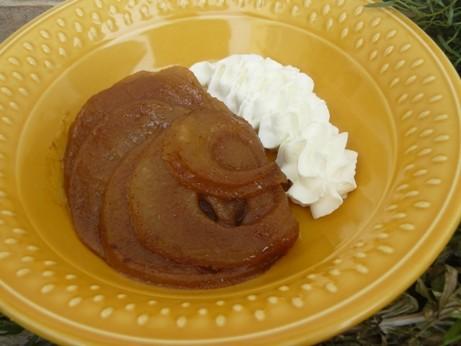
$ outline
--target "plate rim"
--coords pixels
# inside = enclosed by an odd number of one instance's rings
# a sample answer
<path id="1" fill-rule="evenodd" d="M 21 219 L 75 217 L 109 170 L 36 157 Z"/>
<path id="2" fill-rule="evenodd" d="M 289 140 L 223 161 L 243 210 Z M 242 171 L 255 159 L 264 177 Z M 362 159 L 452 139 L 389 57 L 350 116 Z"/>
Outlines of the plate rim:
<path id="1" fill-rule="evenodd" d="M 428 246 L 426 238 L 419 244 L 414 251 L 401 259 L 389 275 L 394 275 L 397 271 L 402 270 L 402 264 L 421 253 L 424 246 L 429 247 L 422 258 L 413 268 L 410 276 L 408 273 L 391 288 L 391 292 L 369 304 L 367 309 L 363 309 L 341 326 L 333 326 L 324 330 L 313 338 L 309 337 L 310 341 L 317 342 L 324 339 L 326 335 L 330 336 L 340 333 L 375 313 L 392 301 L 413 283 L 428 267 L 436 258 L 446 245 L 456 230 L 461 220 L 461 211 L 449 211 L 450 205 L 459 205 L 461 201 L 461 190 L 455 188 L 461 185 L 460 180 L 456 178 L 450 187 L 451 198 L 445 201 L 442 209 L 444 214 L 442 219 L 438 213 L 439 221 L 433 222 L 431 226 L 443 224 L 447 230 L 440 236 L 436 237 L 435 246 Z M 88 344 L 88 339 L 76 337 L 69 337 L 70 333 L 63 333 L 58 329 L 52 329 L 45 323 L 41 323 L 41 319 L 34 319 L 25 314 L 20 312 L 21 308 L 17 305 L 24 305 L 26 310 L 29 306 L 27 297 L 16 305 L 14 301 L 8 302 L 2 297 L 0 301 L 0 310 L 33 332 L 55 342 L 75 345 L 83 343 Z M 388 13 L 403 26 L 407 27 L 414 33 L 416 37 L 422 40 L 427 48 L 437 59 L 443 68 L 442 69 L 456 94 L 454 95 L 459 105 L 461 92 L 461 80 L 456 70 L 446 56 L 434 41 L 420 28 L 413 22 L 398 11 L 391 9 L 381 9 Z M 90 0 L 68 0 L 54 6 L 21 27 L 0 44 L 0 54 L 4 53 L 11 46 L 21 37 L 50 16 L 55 14 L 76 3 Z M 287 340 L 282 343 L 289 345 L 305 341 L 307 336 L 302 336 L 296 339 Z M 6 285 L 0 280 L 1 291 L 12 296 L 11 292 L 7 292 Z M 461 164 L 459 160 L 456 167 L 456 177 L 460 178 Z M 434 231 L 428 233 L 429 238 L 434 235 Z M 243 10 L 240 15 L 246 15 Z M 461 113 L 458 111 L 458 119 Z M 379 284 L 384 284 L 384 280 Z M 450 215 L 448 219 L 446 214 Z"/>

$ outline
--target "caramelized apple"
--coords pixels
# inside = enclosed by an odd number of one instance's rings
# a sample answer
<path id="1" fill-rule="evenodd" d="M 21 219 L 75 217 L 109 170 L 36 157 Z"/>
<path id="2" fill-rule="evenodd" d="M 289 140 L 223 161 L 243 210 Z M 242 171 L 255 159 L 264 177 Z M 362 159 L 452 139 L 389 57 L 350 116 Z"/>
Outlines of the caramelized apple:
<path id="1" fill-rule="evenodd" d="M 76 232 L 85 244 L 115 269 L 132 277 L 156 284 L 177 287 L 200 288 L 221 287 L 239 282 L 263 272 L 292 246 L 298 235 L 298 226 L 290 211 L 287 199 L 282 187 L 287 181 L 280 169 L 267 157 L 255 132 L 245 120 L 236 117 L 220 102 L 206 93 L 192 74 L 186 68 L 174 67 L 156 73 L 142 72 L 133 75 L 91 98 L 82 109 L 71 129 L 64 161 L 65 184 L 69 207 Z"/>

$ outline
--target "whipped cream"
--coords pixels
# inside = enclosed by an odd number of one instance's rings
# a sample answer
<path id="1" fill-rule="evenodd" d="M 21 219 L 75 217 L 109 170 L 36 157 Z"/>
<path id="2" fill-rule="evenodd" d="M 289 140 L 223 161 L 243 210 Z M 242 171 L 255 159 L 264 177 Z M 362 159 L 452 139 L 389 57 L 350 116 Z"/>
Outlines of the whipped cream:
<path id="1" fill-rule="evenodd" d="M 294 202 L 303 206 L 310 206 L 313 217 L 318 218 L 329 214 L 335 210 L 342 204 L 348 193 L 356 188 L 355 175 L 357 159 L 357 152 L 346 149 L 348 133 L 339 133 L 338 129 L 329 123 L 312 123 L 304 128 L 300 136 L 286 141 L 280 145 L 276 161 L 281 169 L 292 183 L 287 193 Z"/>
<path id="2" fill-rule="evenodd" d="M 329 122 L 330 116 L 326 103 L 314 93 L 314 82 L 310 77 L 291 66 L 284 66 L 274 60 L 253 54 L 249 55 L 233 55 L 216 62 L 205 61 L 194 64 L 191 69 L 201 84 L 206 87 L 209 93 L 223 102 L 234 113 L 244 118 L 258 131 L 258 136 L 266 149 L 279 149 L 276 161 L 292 184 L 287 193 L 294 202 L 303 206 L 310 206 L 313 217 L 317 218 L 330 214 L 342 204 L 348 193 L 356 188 L 355 177 L 357 153 L 346 148 L 348 133 L 342 133 Z"/>

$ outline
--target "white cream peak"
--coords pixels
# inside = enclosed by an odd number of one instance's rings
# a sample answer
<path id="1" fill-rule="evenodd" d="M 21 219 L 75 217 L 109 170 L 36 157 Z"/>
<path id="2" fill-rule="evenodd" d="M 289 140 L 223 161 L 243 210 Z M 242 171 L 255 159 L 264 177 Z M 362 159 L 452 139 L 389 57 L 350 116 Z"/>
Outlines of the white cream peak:
<path id="1" fill-rule="evenodd" d="M 216 62 L 205 61 L 194 64 L 191 69 L 201 84 L 206 87 L 209 93 L 223 102 L 234 113 L 244 118 L 258 131 L 258 135 L 265 148 L 270 149 L 278 148 L 277 162 L 281 169 L 293 184 L 287 192 L 294 202 L 303 206 L 310 206 L 313 217 L 317 218 L 330 214 L 342 204 L 348 193 L 356 188 L 355 176 L 357 159 L 357 153 L 346 148 L 348 133 L 339 133 L 338 129 L 329 122 L 330 116 L 326 102 L 318 97 L 314 92 L 314 82 L 308 75 L 291 66 L 285 66 L 271 59 L 253 54 L 246 55 L 232 55 Z"/>

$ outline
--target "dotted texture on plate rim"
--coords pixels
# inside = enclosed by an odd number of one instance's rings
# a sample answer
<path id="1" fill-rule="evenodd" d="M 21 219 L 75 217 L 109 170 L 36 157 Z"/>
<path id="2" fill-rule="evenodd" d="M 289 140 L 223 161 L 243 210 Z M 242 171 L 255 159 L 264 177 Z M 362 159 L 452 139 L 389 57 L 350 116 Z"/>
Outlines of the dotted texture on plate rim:
<path id="1" fill-rule="evenodd" d="M 109 320 L 114 333 L 122 333 L 127 325 L 134 330 L 176 328 L 178 333 L 188 328 L 205 330 L 212 326 L 222 330 L 246 320 L 257 332 L 262 324 L 276 320 L 278 310 L 296 315 L 309 310 L 312 297 L 323 296 L 339 297 L 342 293 L 342 275 L 354 276 L 359 286 L 376 270 L 367 266 L 367 261 L 373 259 L 385 261 L 401 252 L 393 238 L 418 230 L 425 211 L 441 206 L 433 204 L 435 197 L 448 182 L 442 172 L 455 158 L 448 156 L 453 143 L 449 122 L 454 115 L 452 95 L 445 92 L 447 81 L 440 67 L 432 61 L 430 53 L 421 49 L 420 44 L 404 26 L 394 28 L 389 12 L 365 9 L 362 1 L 293 1 L 242 0 L 114 1 L 97 0 L 93 1 L 74 1 L 62 7 L 45 23 L 40 23 L 17 38 L 12 49 L 7 48 L 0 55 L 0 272 L 6 272 L 14 278 L 11 283 L 18 292 L 33 289 L 66 319 L 82 322 L 82 311 L 93 313 L 96 327 Z M 349 53 L 350 58 L 366 68 L 386 97 L 394 115 L 399 144 L 403 154 L 399 155 L 398 172 L 390 188 L 389 199 L 383 204 L 380 219 L 375 222 L 338 257 L 262 292 L 248 292 L 230 297 L 179 299 L 158 297 L 129 292 L 122 292 L 117 288 L 95 280 L 62 260 L 44 243 L 27 222 L 14 187 L 14 151 L 24 123 L 34 102 L 62 70 L 99 44 L 136 25 L 151 24 L 161 17 L 181 13 L 187 16 L 193 12 L 205 14 L 230 8 L 272 19 L 279 18 L 303 29 L 337 42 L 337 48 Z"/>

